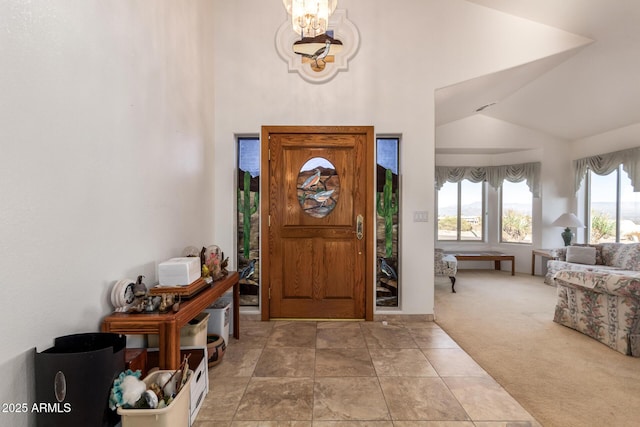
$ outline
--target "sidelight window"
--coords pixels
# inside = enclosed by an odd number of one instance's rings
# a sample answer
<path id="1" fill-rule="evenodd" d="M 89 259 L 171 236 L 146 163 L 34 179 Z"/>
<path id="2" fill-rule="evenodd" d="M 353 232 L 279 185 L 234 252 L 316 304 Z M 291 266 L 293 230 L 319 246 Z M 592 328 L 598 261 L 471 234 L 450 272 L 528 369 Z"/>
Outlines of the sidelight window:
<path id="1" fill-rule="evenodd" d="M 376 254 L 377 261 L 376 280 L 376 306 L 398 307 L 398 294 L 400 286 L 399 275 L 399 259 L 398 242 L 400 210 L 400 195 L 398 179 L 399 173 L 399 138 L 377 138 L 376 143 Z"/>
<path id="2" fill-rule="evenodd" d="M 237 165 L 238 174 L 237 183 L 237 249 L 238 269 L 240 276 L 240 304 L 247 306 L 259 306 L 259 300 L 260 275 L 259 268 L 259 202 L 260 172 L 260 143 L 258 137 L 237 137 L 238 154 Z"/>

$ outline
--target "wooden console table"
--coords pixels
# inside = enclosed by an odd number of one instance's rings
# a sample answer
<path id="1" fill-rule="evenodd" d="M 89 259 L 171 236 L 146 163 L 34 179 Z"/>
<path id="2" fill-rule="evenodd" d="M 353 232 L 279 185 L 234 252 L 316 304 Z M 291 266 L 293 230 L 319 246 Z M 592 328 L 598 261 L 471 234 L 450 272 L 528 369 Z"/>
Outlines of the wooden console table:
<path id="1" fill-rule="evenodd" d="M 507 255 L 499 252 L 489 251 L 481 251 L 479 252 L 460 252 L 450 253 L 455 256 L 458 261 L 494 261 L 494 266 L 495 270 L 501 270 L 501 261 L 511 261 L 511 276 L 515 275 L 515 255 Z"/>
<path id="2" fill-rule="evenodd" d="M 180 302 L 180 310 L 176 313 L 171 312 L 162 314 L 154 313 L 149 314 L 143 313 L 122 313 L 116 312 L 105 317 L 102 324 L 102 332 L 108 332 L 126 334 L 159 334 L 159 369 L 173 370 L 178 368 L 180 364 L 180 329 L 208 307 L 228 290 L 233 287 L 233 336 L 239 340 L 239 276 L 237 272 L 230 272 L 226 278 L 213 282 L 213 284 L 190 299 Z"/>

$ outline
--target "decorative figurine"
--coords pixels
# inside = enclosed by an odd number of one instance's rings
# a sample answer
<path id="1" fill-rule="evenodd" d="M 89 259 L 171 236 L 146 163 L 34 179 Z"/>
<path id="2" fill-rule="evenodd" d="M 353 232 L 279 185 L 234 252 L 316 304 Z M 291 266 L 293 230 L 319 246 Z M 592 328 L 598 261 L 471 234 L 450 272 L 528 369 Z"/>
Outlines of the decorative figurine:
<path id="1" fill-rule="evenodd" d="M 215 245 L 213 245 L 203 248 L 202 255 L 204 260 L 203 263 L 203 272 L 207 270 L 211 278 L 215 281 L 225 277 L 228 273 L 226 268 L 229 260 L 224 258 L 224 254 L 219 247 Z"/>
<path id="2" fill-rule="evenodd" d="M 168 307 L 172 305 L 173 296 L 170 294 L 162 294 L 161 296 L 161 300 L 160 304 L 158 308 L 160 312 L 164 312 L 168 311 Z"/>
<path id="3" fill-rule="evenodd" d="M 223 277 L 226 277 L 228 275 L 228 271 L 227 266 L 228 268 L 229 259 L 228 257 L 224 258 L 224 253 L 222 253 L 222 256 L 223 260 L 220 265 L 221 269 L 221 273 Z"/>
<path id="4" fill-rule="evenodd" d="M 161 297 L 147 296 L 143 299 L 142 307 L 143 305 L 143 310 L 147 312 L 152 312 L 158 309 L 160 305 L 161 301 Z"/>
<path id="5" fill-rule="evenodd" d="M 147 292 L 147 288 L 145 284 L 141 280 L 146 276 L 140 275 L 139 275 L 136 282 L 133 287 L 133 293 L 135 297 L 142 297 L 146 296 Z"/>

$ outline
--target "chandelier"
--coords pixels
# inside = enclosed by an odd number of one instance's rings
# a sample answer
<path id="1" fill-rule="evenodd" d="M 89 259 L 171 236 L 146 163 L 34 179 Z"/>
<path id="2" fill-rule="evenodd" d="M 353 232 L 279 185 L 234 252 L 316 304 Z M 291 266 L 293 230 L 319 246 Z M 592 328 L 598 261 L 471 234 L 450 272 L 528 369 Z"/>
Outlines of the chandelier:
<path id="1" fill-rule="evenodd" d="M 336 8 L 337 4 L 337 0 L 283 0 L 284 5 L 288 13 L 291 17 L 293 31 L 301 36 L 301 38 L 308 37 L 314 37 L 326 32 L 329 18 Z"/>

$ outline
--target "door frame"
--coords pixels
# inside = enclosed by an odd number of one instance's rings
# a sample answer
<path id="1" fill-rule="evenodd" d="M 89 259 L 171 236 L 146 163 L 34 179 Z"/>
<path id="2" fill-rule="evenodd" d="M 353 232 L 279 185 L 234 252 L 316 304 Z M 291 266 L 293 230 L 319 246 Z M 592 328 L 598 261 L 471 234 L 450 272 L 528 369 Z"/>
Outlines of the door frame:
<path id="1" fill-rule="evenodd" d="M 374 306 L 375 262 L 374 205 L 375 201 L 374 186 L 374 154 L 375 142 L 373 126 L 262 126 L 260 142 L 261 148 L 260 210 L 260 248 L 261 252 L 260 259 L 261 284 L 260 288 L 261 296 L 261 319 L 265 321 L 270 320 L 270 276 L 269 231 L 269 211 L 270 207 L 269 188 L 271 177 L 269 163 L 269 138 L 271 133 L 305 134 L 361 134 L 365 136 L 365 154 L 364 159 L 365 183 L 365 252 L 364 256 L 365 268 L 365 290 L 364 294 L 365 302 L 365 320 L 372 321 Z"/>

